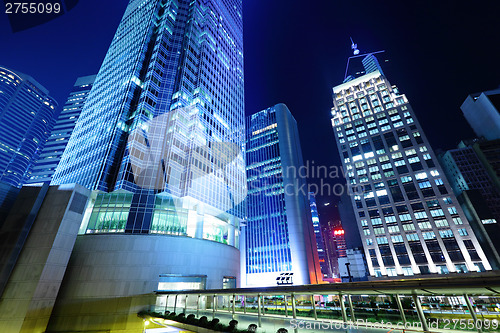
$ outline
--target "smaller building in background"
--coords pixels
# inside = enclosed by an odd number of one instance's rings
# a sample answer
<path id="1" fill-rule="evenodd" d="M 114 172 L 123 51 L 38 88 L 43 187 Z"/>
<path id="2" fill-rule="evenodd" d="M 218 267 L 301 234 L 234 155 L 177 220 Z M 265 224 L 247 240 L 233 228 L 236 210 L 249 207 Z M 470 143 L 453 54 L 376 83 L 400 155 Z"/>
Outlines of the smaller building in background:
<path id="1" fill-rule="evenodd" d="M 338 260 L 339 256 L 337 248 L 337 238 L 334 231 L 342 228 L 340 221 L 336 220 L 331 220 L 322 226 L 322 234 L 324 242 L 326 255 L 326 261 L 332 274 L 332 278 L 337 279 L 340 277 L 339 273 Z"/>
<path id="2" fill-rule="evenodd" d="M 93 85 L 96 75 L 78 77 L 63 108 L 41 153 L 38 161 L 34 167 L 30 178 L 26 183 L 50 182 L 52 177 L 64 151 L 78 119 L 82 111 L 86 99 Z"/>
<path id="3" fill-rule="evenodd" d="M 443 169 L 457 198 L 479 241 L 494 268 L 500 269 L 500 235 L 500 178 L 495 166 L 500 158 L 500 140 L 489 141 L 476 140 L 469 142 L 461 142 L 458 148 L 446 152 L 440 158 Z"/>
<path id="4" fill-rule="evenodd" d="M 469 95 L 462 105 L 461 109 L 465 117 L 478 137 L 488 140 L 495 140 L 500 139 L 500 88 L 497 89 Z"/>
<path id="5" fill-rule="evenodd" d="M 38 159 L 54 123 L 54 117 L 57 104 L 55 100 L 49 96 L 49 91 L 30 76 L 0 66 L 0 182 L 19 188 L 26 182 L 34 165 Z"/>
<path id="6" fill-rule="evenodd" d="M 453 149 L 441 154 L 440 158 L 443 169 L 458 200 L 472 228 L 494 269 L 500 269 L 500 215 L 500 88 L 498 89 L 469 95 L 464 102 L 461 107 L 465 117 L 479 138 L 461 142 L 457 149 Z"/>
<path id="7" fill-rule="evenodd" d="M 315 196 L 313 192 L 309 192 L 309 197 L 313 227 L 315 236 L 319 260 L 321 271 L 323 275 L 323 278 L 331 278 L 332 276 L 331 266 L 328 264 L 328 260 L 327 255 L 325 250 L 325 246 L 322 234 L 318 211 Z"/>
<path id="8" fill-rule="evenodd" d="M 348 249 L 344 257 L 339 257 L 338 261 L 340 276 L 342 282 L 351 282 L 364 281 L 368 280 L 367 275 L 368 270 L 367 269 L 362 249 Z"/>

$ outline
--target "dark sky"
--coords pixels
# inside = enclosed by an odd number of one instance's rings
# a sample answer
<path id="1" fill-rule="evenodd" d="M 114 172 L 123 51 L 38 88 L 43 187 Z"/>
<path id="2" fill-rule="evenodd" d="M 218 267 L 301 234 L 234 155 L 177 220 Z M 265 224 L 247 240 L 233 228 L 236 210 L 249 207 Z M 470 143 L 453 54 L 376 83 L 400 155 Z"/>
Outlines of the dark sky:
<path id="1" fill-rule="evenodd" d="M 473 137 L 472 132 L 462 115 L 459 107 L 468 94 L 497 87 L 500 83 L 500 1 L 421 0 L 415 1 L 364 0 L 352 1 L 317 0 L 304 1 L 284 0 L 244 0 L 245 86 L 246 113 L 251 114 L 281 102 L 287 104 L 299 125 L 304 158 L 318 165 L 340 165 L 330 123 L 331 88 L 343 80 L 347 57 L 351 55 L 349 36 L 352 36 L 362 52 L 387 50 L 383 58 L 389 60 L 388 79 L 407 95 L 434 148 L 448 149 L 453 147 L 463 138 Z M 5 14 L 0 12 L 0 65 L 29 74 L 51 91 L 52 95 L 62 106 L 77 76 L 95 74 L 98 70 L 126 6 L 127 1 L 107 0 L 80 0 L 79 4 L 70 12 L 48 23 L 22 32 L 12 33 Z M 318 198 L 320 206 L 329 201 L 333 202 L 329 209 L 322 208 L 323 215 L 332 216 L 335 198 Z"/>

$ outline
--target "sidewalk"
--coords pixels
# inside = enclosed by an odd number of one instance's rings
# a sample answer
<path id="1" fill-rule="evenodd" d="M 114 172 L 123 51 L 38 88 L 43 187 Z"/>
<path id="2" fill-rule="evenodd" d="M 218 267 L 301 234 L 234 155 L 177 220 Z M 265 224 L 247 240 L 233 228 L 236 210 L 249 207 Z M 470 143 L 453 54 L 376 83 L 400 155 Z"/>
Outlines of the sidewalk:
<path id="1" fill-rule="evenodd" d="M 345 333 L 411 333 L 422 332 L 420 328 L 404 329 L 395 327 L 397 323 L 395 322 L 389 324 L 385 322 L 377 323 L 368 323 L 368 328 L 365 322 L 351 322 L 346 324 L 339 320 L 335 320 L 318 318 L 317 321 L 309 317 L 298 317 L 295 321 L 291 316 L 287 317 L 278 315 L 266 314 L 261 317 L 262 326 L 257 328 L 257 333 L 276 333 L 279 328 L 285 328 L 292 333 L 296 327 L 298 332 L 317 333 L 336 333 L 340 332 Z M 238 321 L 238 329 L 246 329 L 250 324 L 254 324 L 258 325 L 258 319 L 257 314 L 244 314 L 240 312 L 235 312 L 234 319 Z M 215 314 L 215 317 L 220 319 L 221 323 L 227 324 L 232 318 L 231 312 L 218 310 Z M 431 332 L 442 333 L 462 333 L 466 332 L 473 333 L 478 331 L 470 331 L 447 329 L 440 329 L 429 327 Z M 206 316 L 210 321 L 214 313 L 210 310 L 199 310 L 199 316 Z M 186 315 L 191 314 L 196 315 L 196 309 L 188 309 Z"/>

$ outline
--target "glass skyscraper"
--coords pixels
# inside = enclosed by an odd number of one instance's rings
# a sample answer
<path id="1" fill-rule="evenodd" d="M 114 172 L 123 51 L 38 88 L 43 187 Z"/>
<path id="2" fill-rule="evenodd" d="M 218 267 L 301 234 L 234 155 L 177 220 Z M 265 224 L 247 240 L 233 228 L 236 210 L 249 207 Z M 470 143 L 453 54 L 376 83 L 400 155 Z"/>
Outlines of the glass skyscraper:
<path id="1" fill-rule="evenodd" d="M 54 123 L 54 118 L 57 102 L 49 96 L 49 91 L 29 76 L 0 66 L 0 181 L 19 188 L 26 182 L 34 165 L 37 160 Z"/>
<path id="2" fill-rule="evenodd" d="M 349 187 L 352 191 L 351 199 L 362 239 L 369 270 L 371 276 L 394 276 L 457 272 L 489 271 L 491 267 L 441 169 L 434 153 L 405 95 L 400 93 L 374 65 L 366 69 L 367 74 L 360 76 L 333 88 L 332 124 Z"/>
<path id="3" fill-rule="evenodd" d="M 80 115 L 85 101 L 91 89 L 96 76 L 92 75 L 78 78 L 64 106 L 40 155 L 39 159 L 32 170 L 31 177 L 26 183 L 50 182 L 68 142 L 77 121 Z"/>
<path id="4" fill-rule="evenodd" d="M 308 192 L 301 191 L 306 180 L 298 175 L 299 168 L 304 165 L 302 157 L 297 124 L 287 107 L 282 103 L 247 117 L 247 134 L 246 151 L 248 188 L 246 225 L 244 229 L 245 239 L 242 245 L 245 249 L 243 262 L 246 262 L 246 286 L 275 286 L 281 274 L 293 273 L 292 284 L 302 284 L 317 283 L 321 277 L 308 197 Z"/>
<path id="5" fill-rule="evenodd" d="M 137 332 L 144 327 L 135 314 L 147 305 L 156 304 L 161 309 L 182 302 L 194 302 L 195 298 L 180 300 L 154 297 L 154 290 L 196 288 L 220 289 L 226 286 L 240 285 L 240 265 L 239 236 L 240 220 L 245 215 L 243 202 L 246 195 L 246 182 L 244 150 L 244 105 L 242 11 L 242 0 L 130 0 L 52 180 L 52 184 L 80 183 L 92 191 L 51 320 L 48 331 L 105 331 L 117 329 Z M 93 320 L 97 299 L 99 304 L 99 314 L 107 320 Z"/>
<path id="6" fill-rule="evenodd" d="M 326 253 L 325 248 L 319 217 L 315 195 L 313 192 L 309 192 L 309 198 L 313 228 L 315 236 L 317 249 L 318 253 L 319 262 L 321 270 L 323 277 L 328 277 L 328 278 L 332 277 L 332 274 Z"/>
<path id="7" fill-rule="evenodd" d="M 206 239 L 237 246 L 239 233 L 239 218 L 244 215 L 242 202 L 246 194 L 245 162 L 242 150 L 244 143 L 244 118 L 242 12 L 241 0 L 213 1 L 159 0 L 131 0 L 127 8 L 53 178 L 52 184 L 79 183 L 95 191 L 81 231 L 85 233 L 147 233 L 177 235 Z"/>

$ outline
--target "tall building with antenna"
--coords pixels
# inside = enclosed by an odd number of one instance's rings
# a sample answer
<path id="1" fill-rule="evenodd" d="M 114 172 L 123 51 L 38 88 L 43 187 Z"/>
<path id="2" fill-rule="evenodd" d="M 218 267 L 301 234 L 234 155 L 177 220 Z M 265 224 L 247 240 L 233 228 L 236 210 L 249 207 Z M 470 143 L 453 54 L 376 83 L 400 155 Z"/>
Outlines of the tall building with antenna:
<path id="1" fill-rule="evenodd" d="M 365 73 L 349 76 L 347 70 L 345 82 L 333 88 L 333 105 L 331 119 L 340 156 L 347 175 L 348 185 L 352 191 L 351 201 L 361 236 L 370 274 L 373 277 L 430 274 L 446 274 L 452 272 L 469 272 L 491 270 L 491 266 L 479 244 L 442 170 L 419 122 L 405 95 L 389 82 L 382 72 L 374 54 L 356 55 L 363 58 Z"/>

